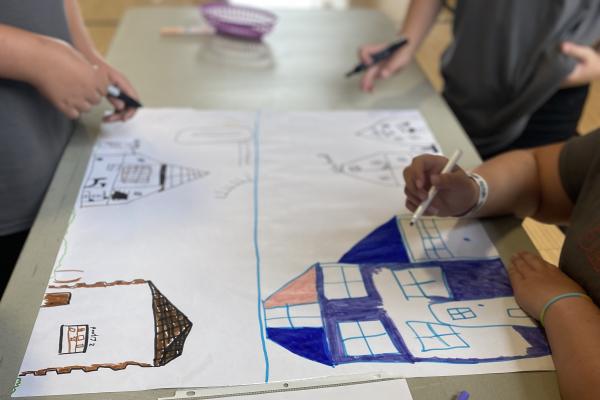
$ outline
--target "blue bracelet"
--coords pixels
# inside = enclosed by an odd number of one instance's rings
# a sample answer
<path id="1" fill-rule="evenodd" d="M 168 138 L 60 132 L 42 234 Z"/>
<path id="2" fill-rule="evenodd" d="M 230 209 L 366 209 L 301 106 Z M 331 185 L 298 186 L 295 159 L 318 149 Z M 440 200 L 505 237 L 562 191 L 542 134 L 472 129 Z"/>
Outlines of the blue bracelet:
<path id="1" fill-rule="evenodd" d="M 549 307 L 558 301 L 562 299 L 568 298 L 579 297 L 586 298 L 592 301 L 592 299 L 587 295 L 583 293 L 575 292 L 571 292 L 569 293 L 565 293 L 554 297 L 547 301 L 542 310 L 540 314 L 539 320 L 542 326 L 544 326 L 544 319 Z"/>

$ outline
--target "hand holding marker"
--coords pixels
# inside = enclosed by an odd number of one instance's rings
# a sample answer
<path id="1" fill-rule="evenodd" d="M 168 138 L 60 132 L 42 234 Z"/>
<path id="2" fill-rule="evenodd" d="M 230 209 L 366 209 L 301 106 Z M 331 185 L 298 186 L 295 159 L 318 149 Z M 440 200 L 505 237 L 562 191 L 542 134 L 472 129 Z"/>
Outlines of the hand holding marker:
<path id="1" fill-rule="evenodd" d="M 391 44 L 383 50 L 372 55 L 372 63 L 370 64 L 360 63 L 352 70 L 346 73 L 346 77 L 350 77 L 355 74 L 362 72 L 370 67 L 391 57 L 398 49 L 402 47 L 408 43 L 408 38 L 400 38 L 398 41 Z"/>
<path id="2" fill-rule="evenodd" d="M 414 225 L 427 209 L 438 192 L 438 188 L 435 186 L 431 186 L 427 197 L 419 206 L 416 210 L 412 217 L 410 222 L 410 226 Z M 452 171 L 456 165 L 462 154 L 462 150 L 457 149 L 441 171 L 441 174 L 445 174 Z"/>
<path id="3" fill-rule="evenodd" d="M 107 96 L 116 98 L 124 102 L 126 108 L 139 108 L 143 105 L 125 93 L 121 89 L 115 85 L 109 85 L 107 89 Z"/>

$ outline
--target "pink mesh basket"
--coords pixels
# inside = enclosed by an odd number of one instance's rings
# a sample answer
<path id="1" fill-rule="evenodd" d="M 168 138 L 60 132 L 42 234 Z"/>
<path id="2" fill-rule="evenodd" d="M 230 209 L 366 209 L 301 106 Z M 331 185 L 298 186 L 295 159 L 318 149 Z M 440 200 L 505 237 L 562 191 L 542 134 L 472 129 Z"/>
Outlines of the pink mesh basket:
<path id="1" fill-rule="evenodd" d="M 200 6 L 201 12 L 205 19 L 218 33 L 252 40 L 260 40 L 266 34 L 272 30 L 277 20 L 277 16 L 268 11 L 246 6 L 238 6 L 230 4 L 226 2 L 215 2 Z"/>

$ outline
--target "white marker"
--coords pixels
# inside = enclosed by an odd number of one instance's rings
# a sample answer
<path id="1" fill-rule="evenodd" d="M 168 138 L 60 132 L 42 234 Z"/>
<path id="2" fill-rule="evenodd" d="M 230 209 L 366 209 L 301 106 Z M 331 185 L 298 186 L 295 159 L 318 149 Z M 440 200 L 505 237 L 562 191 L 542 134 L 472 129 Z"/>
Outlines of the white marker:
<path id="1" fill-rule="evenodd" d="M 429 191 L 426 199 L 422 202 L 416 210 L 412 217 L 410 222 L 410 226 L 414 225 L 427 209 L 438 191 L 437 187 L 432 186 Z M 459 149 L 457 149 L 441 171 L 441 175 L 452 171 L 456 165 L 458 161 L 462 155 L 462 151 Z"/>

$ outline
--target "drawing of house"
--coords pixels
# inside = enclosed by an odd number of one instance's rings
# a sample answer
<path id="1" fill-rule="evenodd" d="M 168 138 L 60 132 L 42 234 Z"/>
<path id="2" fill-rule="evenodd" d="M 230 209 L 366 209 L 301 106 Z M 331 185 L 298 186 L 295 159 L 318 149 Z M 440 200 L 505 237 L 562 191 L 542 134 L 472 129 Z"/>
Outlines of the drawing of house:
<path id="1" fill-rule="evenodd" d="M 499 258 L 432 260 L 415 263 L 409 259 L 410 250 L 401 236 L 401 221 L 394 218 L 370 234 L 356 245 L 336 263 L 316 263 L 263 301 L 266 334 L 269 339 L 294 353 L 314 361 L 331 366 L 354 362 L 388 362 L 411 363 L 419 362 L 474 363 L 500 361 L 549 355 L 550 351 L 543 332 L 516 304 L 505 268 Z"/>
<path id="2" fill-rule="evenodd" d="M 91 164 L 81 191 L 80 202 L 82 207 L 114 205 L 123 204 L 188 183 L 206 176 L 209 172 L 170 164 L 163 163 L 143 154 L 135 152 L 137 148 L 136 143 L 100 140 L 96 146 L 90 162 Z"/>
<path id="3" fill-rule="evenodd" d="M 410 113 L 404 118 L 397 116 L 384 118 L 356 132 L 356 136 L 372 140 L 380 141 L 392 144 L 407 146 L 407 145 L 424 144 L 423 137 L 423 132 L 428 132 L 429 130 L 424 120 L 415 115 L 419 113 Z M 435 145 L 432 151 L 437 152 Z"/>
<path id="4" fill-rule="evenodd" d="M 37 321 L 31 336 L 29 347 L 21 368 L 20 376 L 30 375 L 42 376 L 48 373 L 67 374 L 73 371 L 94 372 L 101 368 L 117 371 L 133 365 L 143 367 L 162 367 L 181 355 L 193 323 L 159 291 L 151 281 L 140 279 L 131 281 L 99 282 L 91 284 L 81 283 L 66 285 L 49 286 L 41 306 Z"/>

